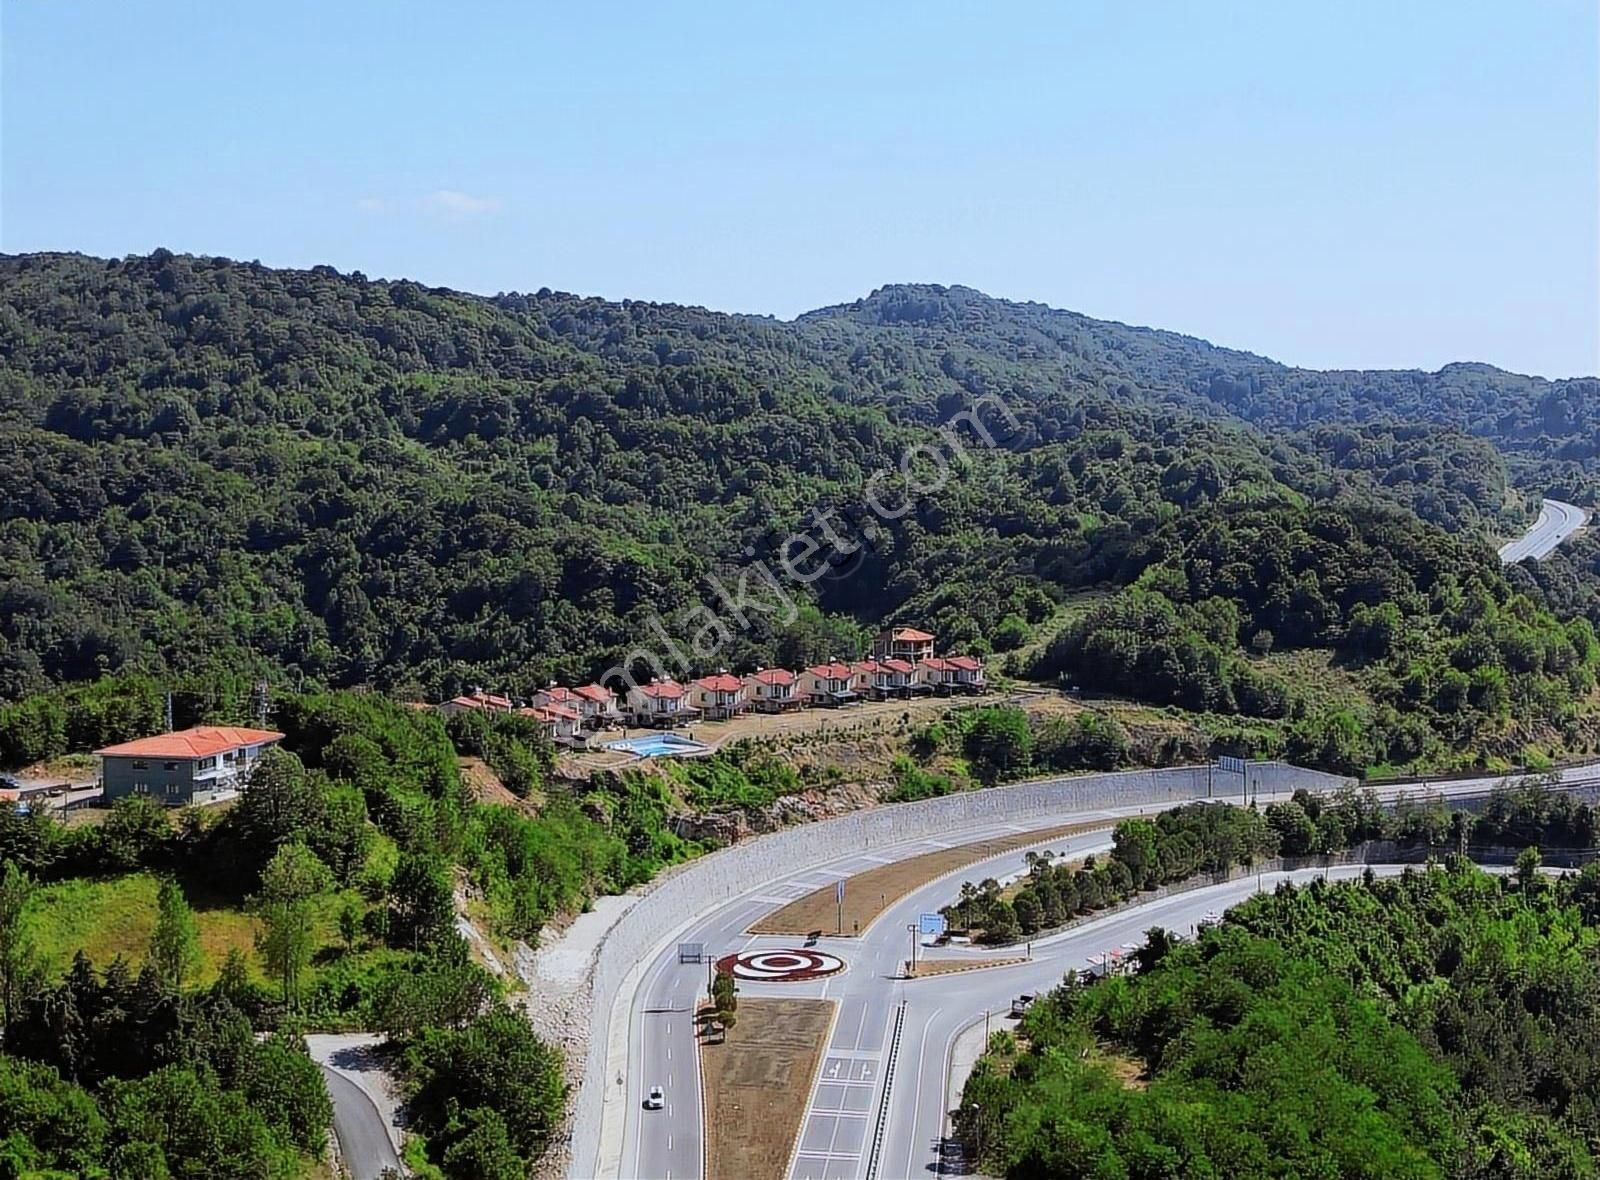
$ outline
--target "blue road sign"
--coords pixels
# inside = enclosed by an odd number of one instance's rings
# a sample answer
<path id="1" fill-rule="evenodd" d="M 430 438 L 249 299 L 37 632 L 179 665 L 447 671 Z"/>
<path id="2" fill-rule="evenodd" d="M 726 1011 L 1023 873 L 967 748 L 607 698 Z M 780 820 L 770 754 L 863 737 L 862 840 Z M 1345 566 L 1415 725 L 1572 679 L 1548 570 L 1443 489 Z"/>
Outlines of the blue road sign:
<path id="1" fill-rule="evenodd" d="M 919 918 L 919 930 L 920 934 L 938 936 L 944 934 L 947 928 L 947 921 L 941 913 L 922 913 Z"/>

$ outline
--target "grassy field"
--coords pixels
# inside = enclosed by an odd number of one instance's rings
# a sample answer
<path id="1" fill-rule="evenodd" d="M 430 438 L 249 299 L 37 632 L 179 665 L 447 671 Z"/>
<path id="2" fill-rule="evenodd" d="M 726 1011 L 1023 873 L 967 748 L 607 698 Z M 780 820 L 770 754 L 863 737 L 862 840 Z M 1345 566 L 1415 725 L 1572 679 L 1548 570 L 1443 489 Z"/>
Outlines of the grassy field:
<path id="1" fill-rule="evenodd" d="M 120 953 L 136 973 L 144 960 L 155 923 L 159 879 L 151 873 L 135 873 L 113 878 L 73 880 L 42 886 L 27 910 L 27 928 L 52 977 L 65 973 L 78 949 L 84 950 L 97 967 L 102 969 Z M 255 950 L 255 937 L 260 928 L 259 919 L 237 907 L 207 905 L 191 896 L 190 901 L 195 910 L 204 961 L 198 980 L 203 985 L 215 979 L 231 948 L 243 951 L 258 982 L 265 982 Z M 337 916 L 345 898 L 352 894 L 329 894 L 320 900 L 317 917 L 320 946 L 338 944 Z"/>

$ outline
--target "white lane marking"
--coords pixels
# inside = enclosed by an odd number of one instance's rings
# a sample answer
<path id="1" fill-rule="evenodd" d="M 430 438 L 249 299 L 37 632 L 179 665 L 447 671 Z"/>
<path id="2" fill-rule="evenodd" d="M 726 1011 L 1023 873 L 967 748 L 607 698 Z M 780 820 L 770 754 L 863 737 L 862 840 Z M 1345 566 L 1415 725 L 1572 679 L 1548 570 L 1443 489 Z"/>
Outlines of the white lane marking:
<path id="1" fill-rule="evenodd" d="M 671 1045 L 667 1043 L 666 1048 L 666 1059 L 671 1060 L 672 1056 Z"/>
<path id="2" fill-rule="evenodd" d="M 921 1083 L 929 1030 L 933 1022 L 942 1011 L 942 1006 L 932 1012 L 924 1026 L 919 1052 L 914 1095 L 913 1111 L 910 1126 L 911 1132 L 905 1169 L 899 1174 L 910 1178 L 913 1174 L 912 1159 L 916 1151 L 918 1119 L 920 1115 Z"/>

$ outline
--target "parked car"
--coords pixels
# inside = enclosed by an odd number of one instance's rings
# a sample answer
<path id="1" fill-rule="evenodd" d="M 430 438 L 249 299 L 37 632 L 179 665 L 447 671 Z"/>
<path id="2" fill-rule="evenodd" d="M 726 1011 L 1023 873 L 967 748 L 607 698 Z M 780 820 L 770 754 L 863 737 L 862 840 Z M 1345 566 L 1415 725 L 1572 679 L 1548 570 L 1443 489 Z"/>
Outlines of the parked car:
<path id="1" fill-rule="evenodd" d="M 664 1093 L 662 1087 L 658 1085 L 651 1088 L 643 1104 L 646 1110 L 661 1110 L 664 1106 Z"/>

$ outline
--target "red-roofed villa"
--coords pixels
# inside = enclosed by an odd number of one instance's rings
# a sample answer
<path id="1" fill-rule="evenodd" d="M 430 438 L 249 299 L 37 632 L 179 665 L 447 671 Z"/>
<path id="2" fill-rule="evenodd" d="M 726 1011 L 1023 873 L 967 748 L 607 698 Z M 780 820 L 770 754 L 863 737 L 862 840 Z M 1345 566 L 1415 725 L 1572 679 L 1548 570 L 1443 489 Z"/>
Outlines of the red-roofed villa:
<path id="1" fill-rule="evenodd" d="M 222 792 L 239 788 L 262 754 L 285 737 L 281 732 L 229 726 L 201 726 L 116 744 L 97 750 L 106 802 L 139 793 L 173 806 L 207 802 Z"/>
<path id="2" fill-rule="evenodd" d="M 690 683 L 691 702 L 707 720 L 729 719 L 744 711 L 748 704 L 745 685 L 740 678 L 723 670 L 714 675 L 697 678 Z"/>

